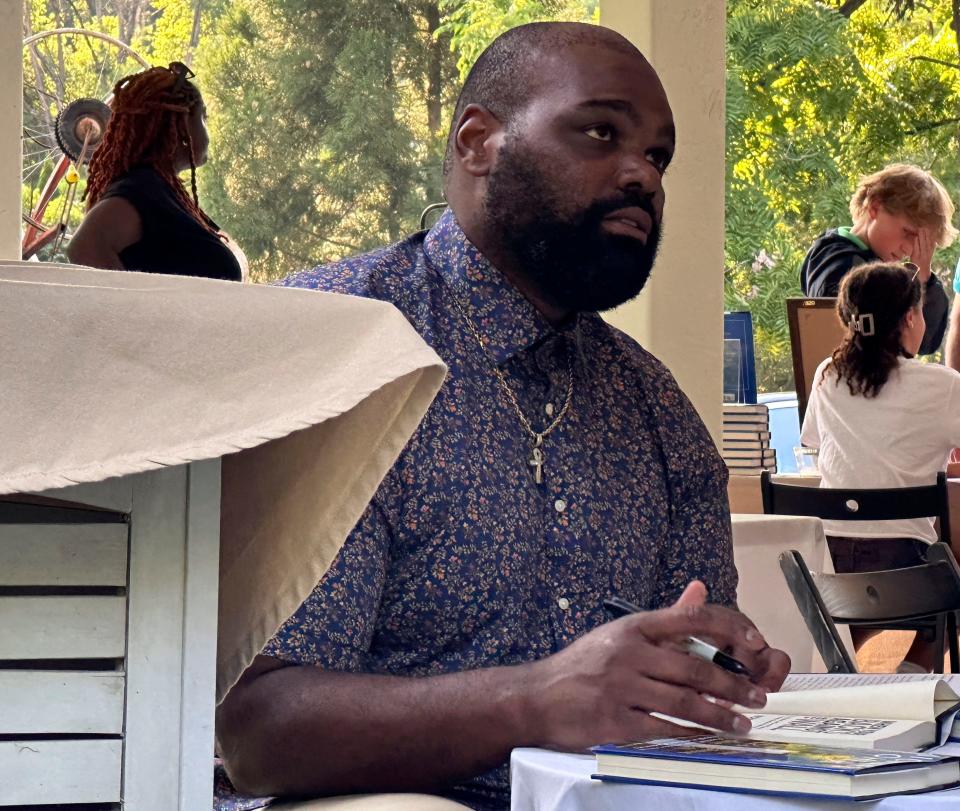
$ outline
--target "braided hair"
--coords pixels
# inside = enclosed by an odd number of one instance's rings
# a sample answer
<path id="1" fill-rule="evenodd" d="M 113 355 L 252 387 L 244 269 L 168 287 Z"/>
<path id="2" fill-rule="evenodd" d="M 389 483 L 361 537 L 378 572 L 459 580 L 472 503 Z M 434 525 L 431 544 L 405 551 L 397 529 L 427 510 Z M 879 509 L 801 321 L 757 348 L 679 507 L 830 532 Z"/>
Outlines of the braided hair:
<path id="1" fill-rule="evenodd" d="M 121 79 L 115 84 L 111 106 L 112 112 L 103 140 L 90 160 L 85 196 L 88 210 L 94 206 L 113 182 L 137 165 L 150 165 L 169 186 L 186 211 L 211 233 L 218 234 L 211 221 L 200 207 L 197 193 L 194 148 L 187 121 L 192 110 L 202 102 L 199 90 L 186 78 L 193 75 L 183 63 L 173 62 L 167 67 L 154 67 Z M 192 194 L 188 194 L 175 169 L 177 152 L 185 145 L 189 156 Z"/>
<path id="2" fill-rule="evenodd" d="M 900 344 L 904 316 L 922 302 L 922 290 L 914 267 L 882 262 L 874 262 L 857 267 L 842 279 L 837 301 L 837 313 L 846 330 L 841 344 L 833 351 L 828 369 L 836 372 L 838 386 L 841 380 L 846 382 L 852 395 L 877 396 L 902 357 L 911 357 Z"/>

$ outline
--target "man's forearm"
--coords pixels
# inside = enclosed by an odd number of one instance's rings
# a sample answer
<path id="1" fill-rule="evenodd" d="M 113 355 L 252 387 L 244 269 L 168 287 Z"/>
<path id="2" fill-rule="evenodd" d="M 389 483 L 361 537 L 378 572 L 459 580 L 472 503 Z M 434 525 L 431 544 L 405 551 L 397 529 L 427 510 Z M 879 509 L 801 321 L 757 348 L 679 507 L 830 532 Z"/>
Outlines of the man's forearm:
<path id="1" fill-rule="evenodd" d="M 485 771 L 505 761 L 512 747 L 535 741 L 528 704 L 528 665 L 470 671 L 433 677 L 411 678 L 332 672 L 309 666 L 285 667 L 260 676 L 229 697 L 218 718 L 220 745 L 229 772 L 239 789 L 258 794 L 317 795 L 386 790 L 434 790 Z M 258 708 L 270 707 L 269 715 Z"/>

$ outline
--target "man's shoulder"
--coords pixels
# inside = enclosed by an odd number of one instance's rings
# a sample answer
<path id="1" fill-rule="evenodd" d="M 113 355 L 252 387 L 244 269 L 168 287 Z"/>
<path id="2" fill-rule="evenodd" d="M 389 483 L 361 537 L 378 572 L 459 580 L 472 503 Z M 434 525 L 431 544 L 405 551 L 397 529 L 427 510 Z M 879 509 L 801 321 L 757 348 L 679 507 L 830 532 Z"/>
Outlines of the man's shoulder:
<path id="1" fill-rule="evenodd" d="M 804 259 L 800 274 L 803 294 L 809 296 L 834 296 L 841 278 L 854 267 L 878 258 L 869 248 L 858 245 L 835 228 L 826 231 L 813 242 Z"/>
<path id="2" fill-rule="evenodd" d="M 417 287 L 415 277 L 424 273 L 422 258 L 423 233 L 417 233 L 391 245 L 382 247 L 362 254 L 294 273 L 279 282 L 281 286 L 304 288 L 384 300 L 397 303 Z"/>
<path id="3" fill-rule="evenodd" d="M 822 233 L 813 243 L 807 254 L 808 261 L 815 257 L 821 261 L 828 258 L 838 260 L 847 257 L 853 263 L 868 261 L 877 258 L 869 247 L 862 247 L 841 233 L 840 229 L 834 228 Z"/>
<path id="4" fill-rule="evenodd" d="M 592 322 L 591 327 L 612 352 L 616 354 L 620 362 L 629 371 L 634 373 L 648 385 L 652 383 L 672 386 L 676 386 L 675 379 L 667 366 L 628 334 L 604 321 L 599 316 Z"/>

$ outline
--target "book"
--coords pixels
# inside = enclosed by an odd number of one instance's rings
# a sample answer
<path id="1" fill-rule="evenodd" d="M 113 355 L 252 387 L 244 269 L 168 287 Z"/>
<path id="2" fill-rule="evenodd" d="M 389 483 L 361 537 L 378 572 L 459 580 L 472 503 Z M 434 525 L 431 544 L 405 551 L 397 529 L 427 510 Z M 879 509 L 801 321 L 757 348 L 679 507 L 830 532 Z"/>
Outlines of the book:
<path id="1" fill-rule="evenodd" d="M 934 674 L 916 674 L 921 678 L 902 678 L 913 674 L 790 674 L 779 692 L 767 695 L 767 704 L 761 712 L 738 707 L 754 724 L 747 737 L 772 741 L 785 741 L 817 745 L 905 751 L 916 751 L 945 743 L 951 734 L 960 703 L 960 698 L 949 681 Z"/>
<path id="2" fill-rule="evenodd" d="M 926 792 L 960 785 L 960 759 L 950 756 L 819 747 L 793 743 L 779 743 L 706 735 L 685 738 L 659 738 L 620 746 L 605 745 L 592 748 L 596 758 L 596 779 L 659 785 L 688 786 L 715 790 L 777 795 L 866 800 L 898 794 Z"/>
<path id="3" fill-rule="evenodd" d="M 878 686 L 923 683 L 936 685 L 942 683 L 948 685 L 955 695 L 960 695 L 960 674 L 789 674 L 781 688 L 781 693 L 793 693 L 802 691 L 847 689 L 854 692 L 840 694 L 845 705 L 848 701 L 867 702 L 868 714 L 873 714 L 872 709 L 876 707 L 878 702 L 893 696 L 893 700 L 900 700 L 899 695 L 895 695 L 885 688 L 879 696 L 871 690 L 865 692 L 864 688 L 874 688 Z M 946 739 L 953 741 L 960 740 L 960 712 L 950 712 L 949 707 L 939 707 L 940 711 L 946 710 L 940 723 L 938 742 L 942 743 Z M 950 701 L 950 695 L 941 691 L 941 700 Z M 893 692 L 904 688 L 894 687 Z"/>
<path id="4" fill-rule="evenodd" d="M 767 404 L 724 403 L 722 411 L 724 416 L 731 415 L 760 415 L 767 416 L 769 412 Z"/>
<path id="5" fill-rule="evenodd" d="M 740 474 L 749 475 L 755 472 L 759 474 L 768 469 L 771 473 L 777 473 L 777 460 L 773 459 L 766 461 L 753 462 L 748 459 L 723 459 L 724 463 L 730 471 Z"/>
<path id="6" fill-rule="evenodd" d="M 776 455 L 775 450 L 770 448 L 754 449 L 731 449 L 723 448 L 721 455 L 726 460 L 734 460 L 775 461 Z"/>
<path id="7" fill-rule="evenodd" d="M 727 468 L 730 474 L 740 476 L 759 476 L 765 471 L 773 474 L 777 474 L 776 462 L 766 463 L 749 463 L 749 465 L 742 465 L 732 464 L 729 462 L 725 462 Z"/>
<path id="8" fill-rule="evenodd" d="M 748 413 L 740 414 L 729 414 L 725 412 L 722 416 L 722 425 L 737 429 L 741 426 L 754 425 L 760 426 L 765 429 L 769 424 L 769 414 L 752 414 Z"/>
<path id="9" fill-rule="evenodd" d="M 946 743 L 951 735 L 960 705 L 960 676 L 945 677 L 941 674 L 789 674 L 779 692 L 768 694 L 766 706 L 761 711 L 740 707 L 735 708 L 751 720 L 753 726 L 745 738 L 775 742 L 799 743 L 820 746 L 915 751 Z M 692 722 L 666 716 L 659 716 L 700 733 L 706 731 Z"/>
<path id="10" fill-rule="evenodd" d="M 739 362 L 738 366 L 739 378 L 737 386 L 736 401 L 744 403 L 756 403 L 757 399 L 755 353 L 753 333 L 752 315 L 749 311 L 724 313 L 724 327 L 725 355 L 728 353 L 726 341 L 735 341 L 739 343 Z"/>
<path id="11" fill-rule="evenodd" d="M 723 403 L 736 403 L 741 394 L 741 355 L 740 351 L 741 343 L 738 339 L 724 339 L 723 350 Z"/>
<path id="12" fill-rule="evenodd" d="M 771 435 L 768 430 L 756 430 L 748 425 L 745 425 L 734 428 L 723 427 L 721 439 L 724 443 L 735 442 L 747 442 L 762 441 L 769 442 Z"/>

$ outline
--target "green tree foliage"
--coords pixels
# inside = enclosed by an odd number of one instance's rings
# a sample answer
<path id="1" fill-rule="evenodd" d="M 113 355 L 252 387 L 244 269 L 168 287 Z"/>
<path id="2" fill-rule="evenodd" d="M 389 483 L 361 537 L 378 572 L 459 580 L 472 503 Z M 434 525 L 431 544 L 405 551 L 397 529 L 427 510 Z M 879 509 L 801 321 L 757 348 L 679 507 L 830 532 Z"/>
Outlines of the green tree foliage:
<path id="1" fill-rule="evenodd" d="M 511 28 L 528 23 L 552 20 L 583 21 L 599 22 L 599 0 L 440 0 L 440 8 L 445 14 L 445 20 L 440 30 L 451 33 L 451 47 L 458 53 L 457 65 L 461 78 L 465 78 L 470 68 L 488 44 L 501 33 Z"/>
<path id="2" fill-rule="evenodd" d="M 449 118 L 459 85 L 458 69 L 465 72 L 488 42 L 512 25 L 536 19 L 587 14 L 591 3 L 550 0 L 493 1 L 450 0 L 385 3 L 381 0 L 361 0 L 347 5 L 302 0 L 237 0 L 212 36 L 201 42 L 197 74 L 206 94 L 211 115 L 212 160 L 203 177 L 203 191 L 209 206 L 252 258 L 257 278 L 268 279 L 391 241 L 416 228 L 421 209 L 442 198 L 440 168 Z"/>
<path id="3" fill-rule="evenodd" d="M 755 319 L 760 387 L 766 390 L 793 388 L 784 298 L 799 294 L 799 268 L 809 244 L 823 229 L 849 223 L 848 200 L 859 178 L 893 161 L 909 161 L 935 172 L 955 197 L 960 183 L 956 163 L 960 94 L 956 33 L 952 27 L 952 8 L 945 3 L 913 8 L 872 0 L 858 4 L 848 18 L 830 6 L 805 0 L 732 0 L 728 3 L 726 308 L 751 310 Z M 959 248 L 937 253 L 937 270 L 948 283 Z"/>
<path id="4" fill-rule="evenodd" d="M 421 208 L 442 198 L 440 168 L 449 117 L 461 78 L 483 48 L 502 31 L 519 23 L 547 19 L 596 19 L 599 0 L 356 0 L 348 5 L 309 0 L 28 0 L 27 31 L 66 27 L 90 28 L 119 37 L 156 65 L 179 59 L 193 65 L 206 102 L 211 140 L 210 161 L 199 173 L 202 203 L 248 253 L 256 279 L 265 280 L 394 240 L 416 228 Z M 79 77 L 91 72 L 80 51 L 66 54 L 61 73 Z"/>
<path id="5" fill-rule="evenodd" d="M 272 278 L 307 265 L 327 261 L 392 240 L 415 228 L 421 208 L 440 196 L 440 108 L 448 103 L 454 88 L 454 59 L 445 40 L 434 36 L 440 16 L 433 2 L 384 3 L 380 0 L 360 0 L 346 5 L 297 0 L 237 0 L 212 35 L 201 42 L 196 71 L 210 110 L 211 160 L 203 175 L 206 202 L 249 254 L 260 278 Z"/>
<path id="6" fill-rule="evenodd" d="M 23 210 L 40 218 L 36 203 L 60 156 L 52 131 L 57 114 L 66 104 L 87 97 L 106 99 L 117 80 L 143 68 L 122 46 L 78 33 L 52 34 L 60 29 L 92 31 L 119 39 L 153 64 L 166 64 L 174 60 L 189 60 L 205 24 L 213 25 L 228 0 L 26 0 L 23 27 L 24 37 L 40 36 L 23 54 L 24 163 Z M 79 224 L 83 207 L 81 200 L 84 183 L 82 172 L 71 209 L 65 182 L 60 184 L 42 219 L 47 225 L 65 218 L 71 228 Z M 64 259 L 51 245 L 39 254 L 44 259 Z"/>

